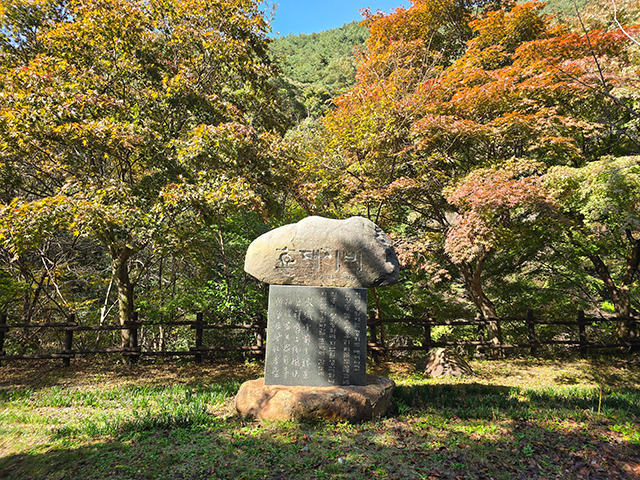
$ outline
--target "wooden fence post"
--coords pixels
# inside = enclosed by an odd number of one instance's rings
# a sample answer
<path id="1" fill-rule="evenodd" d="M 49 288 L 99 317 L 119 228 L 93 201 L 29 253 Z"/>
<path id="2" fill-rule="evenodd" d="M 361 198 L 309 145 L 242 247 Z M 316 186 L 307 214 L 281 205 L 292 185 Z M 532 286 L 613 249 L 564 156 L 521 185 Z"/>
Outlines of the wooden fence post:
<path id="1" fill-rule="evenodd" d="M 7 322 L 7 317 L 5 313 L 0 313 L 0 360 L 5 353 L 3 349 L 5 337 L 5 331 L 8 331 L 8 328 L 6 327 L 5 326 Z M 1 360 L 0 362 L 0 367 L 1 365 Z"/>
<path id="2" fill-rule="evenodd" d="M 203 335 L 203 312 L 198 312 L 196 318 L 196 323 L 195 327 L 196 331 L 195 336 L 195 350 L 196 348 L 195 361 L 197 363 L 202 363 L 202 354 L 198 349 L 202 347 Z"/>
<path id="3" fill-rule="evenodd" d="M 257 357 L 261 359 L 265 358 L 265 353 L 264 346 L 265 348 L 266 331 L 265 322 L 262 313 L 258 313 L 258 323 L 260 326 L 257 331 L 256 338 L 256 346 L 263 349 L 261 353 L 257 353 Z"/>
<path id="4" fill-rule="evenodd" d="M 584 318 L 584 311 L 578 311 L 578 316 L 577 320 L 579 331 L 580 351 L 580 355 L 583 359 L 587 358 L 587 345 L 586 330 L 586 326 Z"/>
<path id="5" fill-rule="evenodd" d="M 631 343 L 630 352 L 632 353 L 636 353 L 640 351 L 640 341 L 638 329 L 638 324 L 640 321 L 636 316 L 632 317 L 630 322 L 629 337 Z M 0 343 L 0 352 L 2 348 Z"/>
<path id="6" fill-rule="evenodd" d="M 528 328 L 528 337 L 530 346 L 530 355 L 537 358 L 538 350 L 537 346 L 538 342 L 537 336 L 535 330 L 535 326 L 533 313 L 533 309 L 527 309 L 527 318 L 526 320 Z"/>
<path id="7" fill-rule="evenodd" d="M 431 347 L 432 340 L 431 335 L 431 319 L 432 318 L 428 317 L 425 319 L 424 330 L 424 343 L 425 353 L 428 353 L 430 351 Z"/>
<path id="8" fill-rule="evenodd" d="M 69 327 L 65 331 L 65 335 L 64 348 L 63 352 L 67 354 L 71 354 L 73 347 L 73 331 Z M 75 313 L 71 313 L 67 318 L 67 327 L 75 326 Z M 70 357 L 63 357 L 63 367 L 70 367 Z"/>
<path id="9" fill-rule="evenodd" d="M 129 327 L 130 327 L 129 331 L 130 335 L 129 341 L 129 345 L 130 351 L 127 353 L 128 357 L 128 363 L 132 365 L 136 364 L 140 355 L 137 351 L 138 347 L 138 322 L 139 316 L 138 312 L 133 312 L 133 322 L 130 323 Z"/>

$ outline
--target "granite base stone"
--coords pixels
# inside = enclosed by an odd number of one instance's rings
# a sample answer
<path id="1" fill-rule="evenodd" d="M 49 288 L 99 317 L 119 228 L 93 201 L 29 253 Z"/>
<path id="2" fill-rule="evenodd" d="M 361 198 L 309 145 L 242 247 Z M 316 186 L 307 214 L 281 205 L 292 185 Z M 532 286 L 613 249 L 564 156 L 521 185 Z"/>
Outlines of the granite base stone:
<path id="1" fill-rule="evenodd" d="M 302 419 L 322 419 L 339 422 L 347 421 L 353 423 L 380 417 L 386 413 L 392 401 L 392 394 L 395 384 L 392 380 L 381 376 L 366 375 L 366 386 L 337 386 L 325 387 L 264 385 L 264 378 L 245 382 L 241 387 L 236 397 L 236 409 L 240 415 L 253 417 L 259 420 L 280 420 L 284 421 Z"/>

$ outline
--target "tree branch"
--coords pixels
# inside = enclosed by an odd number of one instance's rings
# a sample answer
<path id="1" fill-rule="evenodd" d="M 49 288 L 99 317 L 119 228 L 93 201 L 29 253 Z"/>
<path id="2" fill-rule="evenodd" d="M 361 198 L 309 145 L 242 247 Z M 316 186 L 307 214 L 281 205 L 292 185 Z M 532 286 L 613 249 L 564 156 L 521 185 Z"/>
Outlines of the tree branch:
<path id="1" fill-rule="evenodd" d="M 640 46 L 640 41 L 637 40 L 630 35 L 619 22 L 617 16 L 617 10 L 615 0 L 611 0 L 612 5 L 614 10 L 614 20 L 617 25 L 622 32 L 633 42 L 639 46 Z"/>

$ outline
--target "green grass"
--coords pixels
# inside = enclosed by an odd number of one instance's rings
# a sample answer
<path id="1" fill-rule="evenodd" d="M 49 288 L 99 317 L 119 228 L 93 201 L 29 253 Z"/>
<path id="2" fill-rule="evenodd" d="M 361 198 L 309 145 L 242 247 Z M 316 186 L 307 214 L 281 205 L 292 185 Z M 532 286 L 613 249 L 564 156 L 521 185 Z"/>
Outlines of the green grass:
<path id="1" fill-rule="evenodd" d="M 471 363 L 477 375 L 469 380 L 424 379 L 406 362 L 389 362 L 370 367 L 372 373 L 387 375 L 395 380 L 394 406 L 388 417 L 358 424 L 315 422 L 255 422 L 236 417 L 232 400 L 242 382 L 261 375 L 262 364 L 202 365 L 175 363 L 131 366 L 114 365 L 107 360 L 94 363 L 76 361 L 68 370 L 51 363 L 2 365 L 0 376 L 0 479 L 134 479 L 383 478 L 489 478 L 500 479 L 535 478 L 638 478 L 640 465 L 640 373 L 637 365 L 622 361 L 568 361 L 560 363 L 524 359 Z"/>

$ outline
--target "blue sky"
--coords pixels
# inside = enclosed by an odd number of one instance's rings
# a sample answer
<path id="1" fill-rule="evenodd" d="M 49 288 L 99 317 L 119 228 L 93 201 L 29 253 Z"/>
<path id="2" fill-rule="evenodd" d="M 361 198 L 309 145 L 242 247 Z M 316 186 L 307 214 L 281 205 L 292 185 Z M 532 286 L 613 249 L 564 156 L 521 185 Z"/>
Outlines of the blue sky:
<path id="1" fill-rule="evenodd" d="M 359 9 L 369 8 L 373 11 L 381 10 L 387 13 L 400 6 L 406 7 L 410 6 L 409 0 L 266 0 L 264 4 L 271 5 L 276 4 L 277 8 L 272 25 L 274 37 L 279 32 L 281 36 L 304 33 L 309 34 L 339 27 L 354 20 L 362 20 Z"/>

